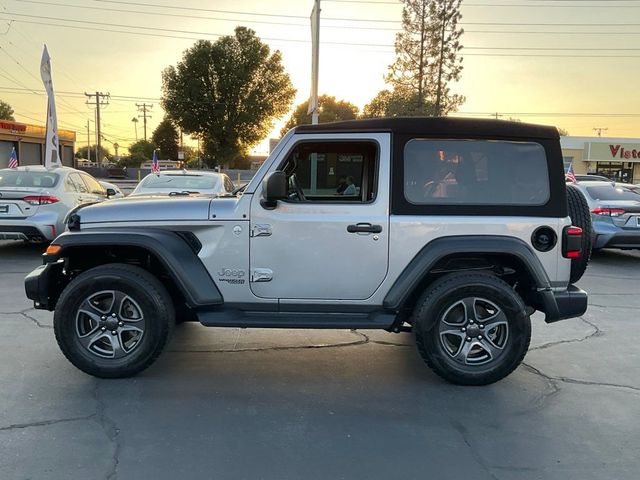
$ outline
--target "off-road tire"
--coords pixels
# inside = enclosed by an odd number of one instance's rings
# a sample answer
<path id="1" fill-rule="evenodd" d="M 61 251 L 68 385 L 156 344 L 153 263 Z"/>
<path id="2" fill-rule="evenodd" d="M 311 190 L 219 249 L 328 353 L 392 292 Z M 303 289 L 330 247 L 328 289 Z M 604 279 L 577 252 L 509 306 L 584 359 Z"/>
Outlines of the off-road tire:
<path id="1" fill-rule="evenodd" d="M 591 218 L 590 210 L 586 200 L 582 192 L 576 187 L 572 185 L 567 185 L 567 193 L 568 213 L 574 226 L 580 227 L 583 231 L 581 249 L 581 256 L 571 260 L 570 283 L 576 283 L 584 274 L 591 256 L 594 237 Z"/>
<path id="2" fill-rule="evenodd" d="M 102 378 L 121 378 L 133 376 L 150 366 L 158 357 L 170 339 L 175 321 L 174 307 L 170 296 L 166 289 L 158 279 L 142 268 L 124 264 L 108 264 L 85 271 L 69 283 L 62 293 L 57 303 L 54 316 L 54 330 L 57 341 L 63 353 L 73 365 L 88 374 Z M 97 292 L 112 290 L 122 292 L 134 300 L 142 311 L 146 323 L 144 334 L 136 347 L 123 358 L 100 358 L 82 346 L 76 332 L 76 319 L 81 303 Z"/>
<path id="3" fill-rule="evenodd" d="M 475 386 L 491 384 L 507 376 L 520 364 L 527 352 L 530 343 L 531 329 L 530 319 L 525 310 L 525 306 L 519 295 L 505 282 L 491 274 L 485 273 L 454 273 L 442 277 L 429 286 L 417 303 L 412 318 L 413 330 L 415 334 L 418 351 L 425 362 L 440 377 L 454 384 Z M 463 299 L 469 297 L 489 300 L 502 310 L 508 324 L 508 335 L 501 353 L 487 365 L 468 365 L 458 364 L 447 352 L 441 341 L 438 326 L 446 312 Z"/>

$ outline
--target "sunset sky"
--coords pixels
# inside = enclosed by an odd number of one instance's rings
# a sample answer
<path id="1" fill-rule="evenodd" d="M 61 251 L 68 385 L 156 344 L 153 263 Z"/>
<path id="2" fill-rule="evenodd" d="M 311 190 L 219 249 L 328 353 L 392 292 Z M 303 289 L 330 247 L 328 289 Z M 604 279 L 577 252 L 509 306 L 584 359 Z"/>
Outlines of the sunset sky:
<path id="1" fill-rule="evenodd" d="M 113 152 L 109 140 L 125 147 L 135 140 L 133 117 L 137 115 L 135 103 L 154 103 L 149 133 L 163 117 L 159 103 L 162 69 L 180 60 L 182 52 L 198 38 L 215 40 L 221 35 L 231 34 L 236 25 L 249 26 L 274 49 L 282 50 L 285 66 L 297 90 L 296 104 L 307 99 L 310 87 L 310 38 L 309 17 L 313 4 L 312 0 L 228 1 L 183 0 L 179 3 L 166 0 L 0 0 L 0 98 L 12 104 L 18 121 L 44 124 L 46 103 L 38 75 L 42 43 L 47 43 L 52 60 L 60 127 L 77 131 L 77 147 L 86 145 L 86 124 L 94 112 L 86 106 L 83 92 L 111 92 L 110 105 L 103 111 L 103 132 L 107 139 L 106 146 Z M 462 79 L 453 89 L 468 98 L 458 114 L 487 117 L 492 113 L 536 123 L 553 124 L 567 129 L 573 135 L 594 135 L 593 127 L 607 127 L 607 136 L 640 137 L 640 1 L 520 0 L 465 0 L 462 7 L 464 68 Z M 393 46 L 395 33 L 400 27 L 401 3 L 393 1 L 322 0 L 320 67 L 320 92 L 350 101 L 362 108 L 384 85 L 383 77 L 394 58 Z M 142 138 L 142 122 L 138 123 L 138 137 Z M 276 136 L 284 119 L 273 128 Z M 264 142 L 255 149 L 262 152 L 266 149 Z"/>

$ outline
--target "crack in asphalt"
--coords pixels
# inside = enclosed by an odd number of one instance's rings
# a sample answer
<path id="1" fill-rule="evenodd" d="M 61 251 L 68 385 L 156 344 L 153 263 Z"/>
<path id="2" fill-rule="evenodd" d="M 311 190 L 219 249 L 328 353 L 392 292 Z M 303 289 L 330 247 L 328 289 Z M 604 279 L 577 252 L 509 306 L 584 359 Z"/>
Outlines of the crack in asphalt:
<path id="1" fill-rule="evenodd" d="M 449 417 L 449 422 L 451 425 L 458 433 L 461 437 L 463 441 L 470 451 L 472 456 L 475 460 L 490 477 L 494 480 L 500 480 L 491 472 L 490 468 L 491 468 L 480 454 L 475 448 L 471 442 L 469 438 L 468 431 L 465 426 L 460 423 L 456 420 Z"/>
<path id="2" fill-rule="evenodd" d="M 585 341 L 594 337 L 603 336 L 604 332 L 595 324 L 589 321 L 582 317 L 578 317 L 578 319 L 592 327 L 593 331 L 584 337 L 576 339 L 561 340 L 550 342 L 534 347 L 530 348 L 529 351 L 540 350 L 552 347 L 557 345 L 571 343 L 579 343 Z"/>
<path id="3" fill-rule="evenodd" d="M 4 427 L 0 427 L 0 431 L 8 431 L 27 428 L 36 427 L 48 426 L 60 423 L 88 420 L 93 419 L 96 415 L 96 413 L 84 416 L 64 418 L 39 421 L 19 424 L 14 424 Z"/>
<path id="4" fill-rule="evenodd" d="M 349 347 L 366 344 L 370 342 L 370 338 L 365 334 L 353 330 L 349 332 L 362 338 L 356 341 L 344 343 L 295 346 L 283 346 L 263 347 L 232 349 L 211 349 L 195 350 L 175 349 L 167 350 L 167 352 L 176 353 L 234 353 L 251 352 L 274 351 L 313 349 L 336 348 Z"/>
<path id="5" fill-rule="evenodd" d="M 557 377 L 546 374 L 539 369 L 529 364 L 522 362 L 521 364 L 533 373 L 545 379 L 549 383 L 554 385 L 557 390 L 547 395 L 543 395 L 543 400 L 557 393 L 561 390 L 557 383 L 557 382 L 582 385 L 616 388 L 624 390 L 631 390 L 631 393 L 640 392 L 640 387 L 637 387 L 629 385 L 604 382 L 591 381 L 576 379 L 570 377 L 560 376 Z"/>
<path id="6" fill-rule="evenodd" d="M 53 326 L 41 323 L 40 321 L 26 313 L 34 309 L 32 308 L 28 308 L 21 311 L 1 312 L 0 311 L 0 315 L 20 315 L 33 322 L 36 326 L 40 328 L 51 329 L 54 327 Z"/>
<path id="7" fill-rule="evenodd" d="M 360 340 L 344 343 L 321 344 L 294 346 L 280 346 L 264 347 L 244 348 L 236 349 L 237 341 L 231 349 L 203 349 L 199 350 L 181 349 L 170 349 L 166 352 L 175 353 L 232 353 L 253 352 L 276 351 L 315 349 L 338 348 L 350 347 L 368 344 L 377 344 L 385 346 L 410 347 L 411 345 L 376 340 L 372 340 L 369 336 L 361 332 L 352 329 L 349 333 L 360 337 Z"/>
<path id="8" fill-rule="evenodd" d="M 117 425 L 106 413 L 106 405 L 100 398 L 99 390 L 100 380 L 96 379 L 94 391 L 94 396 L 96 403 L 96 412 L 93 417 L 102 429 L 109 440 L 114 446 L 113 455 L 112 453 L 111 460 L 112 464 L 111 467 L 105 476 L 106 480 L 116 479 L 119 463 L 119 457 L 121 449 L 121 445 L 118 438 L 119 436 L 120 430 Z"/>

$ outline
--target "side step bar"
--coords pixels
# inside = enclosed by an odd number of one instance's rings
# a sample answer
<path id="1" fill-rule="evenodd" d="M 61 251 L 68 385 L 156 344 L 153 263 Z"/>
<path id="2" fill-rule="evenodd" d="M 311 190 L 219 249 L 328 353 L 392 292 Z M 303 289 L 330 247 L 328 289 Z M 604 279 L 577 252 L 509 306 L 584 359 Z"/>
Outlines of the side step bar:
<path id="1" fill-rule="evenodd" d="M 273 328 L 338 329 L 389 329 L 396 319 L 396 314 L 377 311 L 365 313 L 299 312 L 245 311 L 225 308 L 218 310 L 208 310 L 196 312 L 199 321 L 203 326 L 222 327 Z"/>

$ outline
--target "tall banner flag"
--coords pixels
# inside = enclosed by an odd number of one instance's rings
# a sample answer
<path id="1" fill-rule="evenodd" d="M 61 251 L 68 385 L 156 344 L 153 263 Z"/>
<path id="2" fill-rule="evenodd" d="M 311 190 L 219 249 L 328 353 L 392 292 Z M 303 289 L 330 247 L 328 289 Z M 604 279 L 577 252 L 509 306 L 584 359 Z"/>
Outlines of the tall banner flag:
<path id="1" fill-rule="evenodd" d="M 44 166 L 48 168 L 61 166 L 59 155 L 59 142 L 58 135 L 57 118 L 54 93 L 52 79 L 52 75 L 50 57 L 45 44 L 42 56 L 40 70 L 42 79 L 48 98 L 47 115 L 46 132 L 45 155 Z"/>
<path id="2" fill-rule="evenodd" d="M 311 91 L 307 115 L 312 114 L 312 123 L 317 125 L 319 112 L 318 107 L 318 87 L 319 65 L 320 15 L 320 0 L 315 0 L 313 9 L 310 17 L 311 23 L 312 51 L 312 60 Z"/>
<path id="3" fill-rule="evenodd" d="M 18 166 L 18 161 L 16 151 L 14 146 L 10 155 L 8 166 L 8 168 L 12 169 L 16 169 Z"/>
<path id="4" fill-rule="evenodd" d="M 153 151 L 152 165 L 151 172 L 154 173 L 158 173 L 160 172 L 159 161 L 157 155 L 156 150 Z"/>

